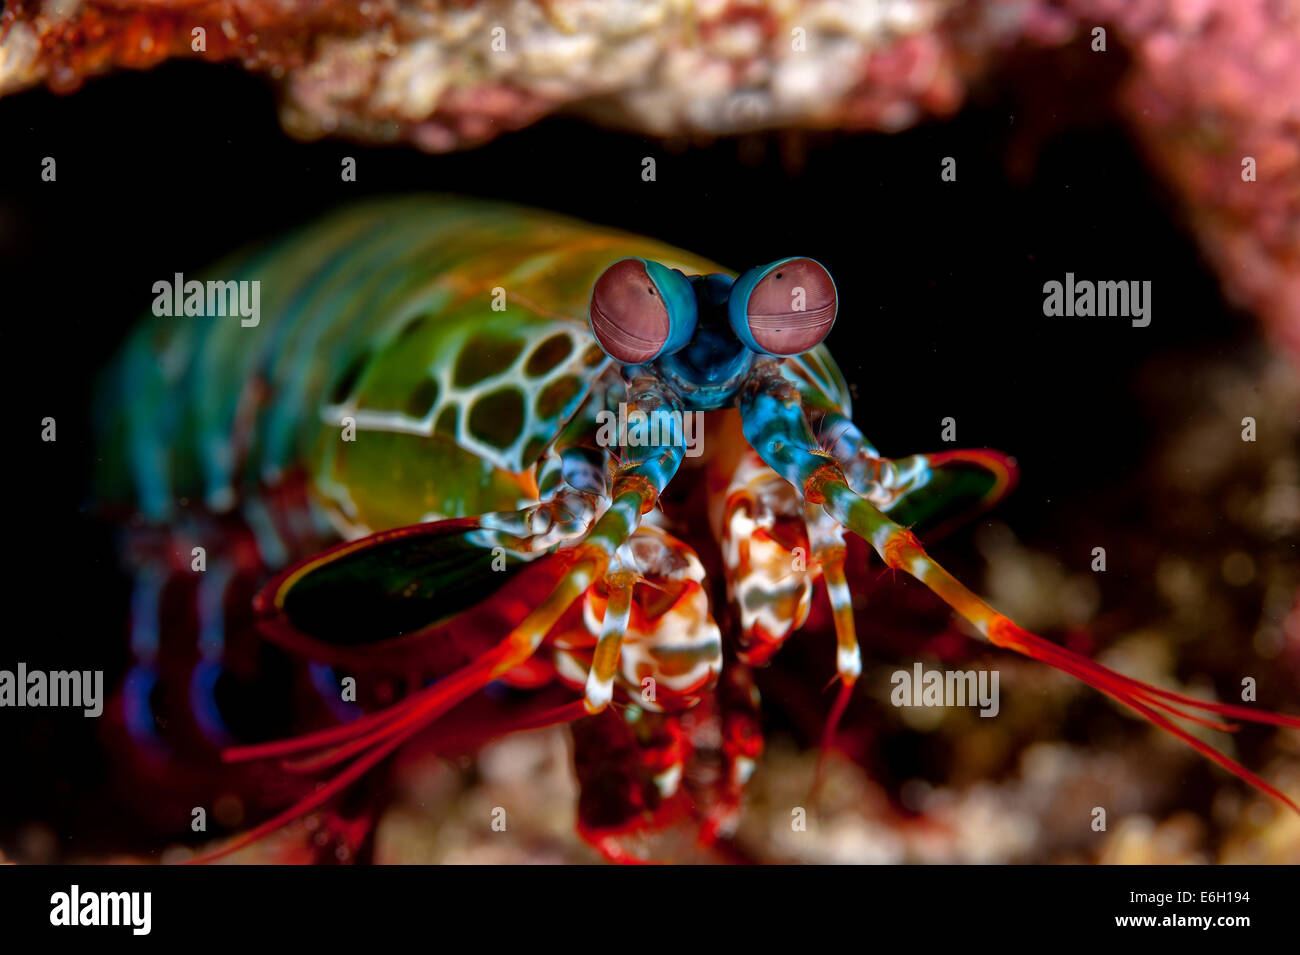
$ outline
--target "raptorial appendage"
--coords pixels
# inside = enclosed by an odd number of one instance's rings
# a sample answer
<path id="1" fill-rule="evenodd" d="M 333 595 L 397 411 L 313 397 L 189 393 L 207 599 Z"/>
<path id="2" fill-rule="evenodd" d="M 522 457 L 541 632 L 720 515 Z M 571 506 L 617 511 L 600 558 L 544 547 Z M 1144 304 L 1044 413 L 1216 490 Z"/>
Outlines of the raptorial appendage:
<path id="1" fill-rule="evenodd" d="M 360 592 L 359 600 L 405 598 L 422 585 L 415 581 L 401 589 L 398 584 L 413 567 L 426 566 L 431 553 L 441 553 L 440 528 L 447 527 L 456 533 L 443 535 L 484 556 L 507 541 L 513 556 L 531 565 L 545 559 L 555 564 L 555 580 L 549 590 L 497 644 L 465 666 L 386 709 L 341 726 L 283 741 L 231 749 L 223 755 L 229 761 L 293 757 L 285 769 L 311 773 L 347 763 L 346 768 L 297 804 L 207 856 L 204 861 L 218 859 L 257 840 L 325 802 L 450 709 L 528 660 L 572 605 L 597 584 L 613 595 L 615 612 L 607 617 L 598 645 L 599 665 L 592 667 L 584 698 L 545 716 L 556 722 L 599 711 L 611 701 L 610 685 L 630 614 L 631 580 L 620 554 L 681 464 L 685 449 L 680 434 L 666 423 L 661 444 L 629 447 L 610 471 L 608 496 L 600 500 L 593 482 L 554 494 L 545 508 L 407 528 L 340 545 L 272 581 L 259 599 L 259 609 L 271 628 L 293 629 L 283 618 L 291 609 L 294 591 L 310 585 L 312 573 L 331 574 L 340 581 L 350 568 L 354 577 L 371 581 L 383 577 L 382 587 Z M 680 422 L 681 410 L 671 393 L 649 378 L 631 381 L 627 399 L 632 410 Z M 557 527 L 588 509 L 602 512 L 571 540 L 555 540 Z M 720 645 L 715 666 L 705 668 L 715 677 L 720 664 Z M 620 610 L 625 598 L 630 605 L 627 616 Z M 541 540 L 529 532 L 536 526 Z"/>
<path id="2" fill-rule="evenodd" d="M 1245 721 L 1300 728 L 1300 717 L 1253 710 L 1246 707 L 1202 701 L 1129 678 L 1024 630 L 978 597 L 927 554 L 914 532 L 889 517 L 871 498 L 870 488 L 860 491 L 851 485 L 839 460 L 817 442 L 801 404 L 798 390 L 780 374 L 778 364 L 772 361 L 755 374 L 742 395 L 741 409 L 746 437 L 765 462 L 799 489 L 808 503 L 820 505 L 830 517 L 868 542 L 887 566 L 908 572 L 972 624 L 981 636 L 997 646 L 1039 660 L 1080 679 L 1123 704 L 1243 780 L 1300 813 L 1300 805 L 1266 781 L 1169 719 L 1173 717 L 1228 732 L 1237 727 L 1202 716 L 1203 712 Z"/>

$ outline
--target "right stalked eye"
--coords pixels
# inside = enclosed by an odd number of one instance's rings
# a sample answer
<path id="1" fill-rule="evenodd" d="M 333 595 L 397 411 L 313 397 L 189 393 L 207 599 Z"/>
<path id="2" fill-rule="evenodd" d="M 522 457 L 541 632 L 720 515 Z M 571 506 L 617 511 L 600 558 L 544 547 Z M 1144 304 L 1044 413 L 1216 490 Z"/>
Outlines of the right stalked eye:
<path id="1" fill-rule="evenodd" d="M 751 269 L 738 278 L 732 288 L 728 303 L 728 316 L 734 332 L 747 347 L 762 354 L 781 356 L 800 354 L 814 347 L 826 338 L 834 323 L 837 311 L 837 292 L 831 276 L 821 264 L 806 256 L 780 260 L 762 267 Z"/>
<path id="2" fill-rule="evenodd" d="M 613 359 L 625 364 L 645 363 L 678 350 L 689 342 L 695 328 L 697 309 L 694 292 L 685 276 L 658 263 L 638 258 L 627 258 L 614 263 L 601 274 L 594 285 L 589 307 L 590 326 L 601 348 Z"/>

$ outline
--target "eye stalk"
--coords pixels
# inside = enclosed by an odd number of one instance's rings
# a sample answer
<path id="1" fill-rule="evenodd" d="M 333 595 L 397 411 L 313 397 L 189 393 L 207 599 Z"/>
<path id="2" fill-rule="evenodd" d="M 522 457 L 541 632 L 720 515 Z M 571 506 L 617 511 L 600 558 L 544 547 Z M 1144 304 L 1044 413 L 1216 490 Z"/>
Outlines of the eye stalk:
<path id="1" fill-rule="evenodd" d="M 589 317 L 591 328 L 601 348 L 612 358 L 624 364 L 640 364 L 673 353 L 689 343 L 696 327 L 698 311 L 695 295 L 688 279 L 680 272 L 642 258 L 625 258 L 606 268 L 594 285 L 589 305 Z"/>
<path id="2" fill-rule="evenodd" d="M 748 270 L 737 279 L 730 293 L 727 309 L 731 327 L 738 338 L 753 351 L 778 357 L 800 354 L 819 344 L 831 330 L 837 313 L 837 291 L 830 274 L 821 264 L 810 258 L 796 257 L 779 260 L 768 265 Z"/>

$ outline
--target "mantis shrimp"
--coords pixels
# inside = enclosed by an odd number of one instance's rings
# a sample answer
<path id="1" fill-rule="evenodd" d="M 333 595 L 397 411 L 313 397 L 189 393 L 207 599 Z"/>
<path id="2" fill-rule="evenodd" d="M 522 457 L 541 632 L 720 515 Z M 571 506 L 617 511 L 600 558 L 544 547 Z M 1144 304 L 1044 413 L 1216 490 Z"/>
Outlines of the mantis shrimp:
<path id="1" fill-rule="evenodd" d="M 1015 463 L 993 450 L 955 450 L 888 459 L 855 426 L 849 390 L 823 342 L 838 317 L 834 279 L 814 258 L 788 257 L 738 273 L 661 243 L 534 210 L 444 197 L 414 197 L 357 206 L 212 270 L 225 281 L 260 282 L 262 320 L 150 318 L 105 378 L 106 498 L 135 510 L 127 548 L 136 575 L 130 628 L 134 664 L 121 692 L 122 717 L 138 744 L 165 747 L 156 711 L 170 681 L 183 683 L 197 732 L 232 765 L 278 760 L 285 776 L 329 774 L 327 782 L 206 857 L 219 858 L 324 805 L 404 745 L 423 735 L 437 747 L 537 726 L 572 722 L 584 802 L 578 828 L 610 858 L 626 858 L 619 836 L 693 811 L 706 844 L 731 832 L 763 744 L 750 668 L 765 665 L 806 622 L 819 583 L 832 612 L 839 691 L 827 728 L 827 742 L 863 670 L 846 567 L 849 536 L 863 539 L 887 567 L 914 577 L 966 621 L 977 639 L 1057 668 L 1099 690 L 1297 813 L 1294 799 L 1190 732 L 1184 723 L 1230 731 L 1232 719 L 1300 729 L 1300 717 L 1194 698 L 1130 678 L 1023 629 L 950 574 L 921 543 L 927 527 L 993 506 L 1015 483 Z M 286 739 L 246 743 L 231 727 L 229 686 L 238 683 L 236 618 L 251 594 L 256 625 L 269 641 L 308 661 L 331 725 Z M 197 647 L 178 668 L 162 600 L 190 543 L 202 544 L 206 563 L 195 593 Z M 708 711 L 721 729 L 721 770 L 707 802 L 686 795 L 682 776 L 696 745 L 680 717 Z M 502 715 L 483 703 L 491 686 L 513 687 L 534 701 Z M 714 547 L 725 583 L 725 607 L 713 606 L 702 546 Z M 339 705 L 338 675 L 358 674 L 363 705 Z M 366 674 L 406 674 L 399 688 Z"/>

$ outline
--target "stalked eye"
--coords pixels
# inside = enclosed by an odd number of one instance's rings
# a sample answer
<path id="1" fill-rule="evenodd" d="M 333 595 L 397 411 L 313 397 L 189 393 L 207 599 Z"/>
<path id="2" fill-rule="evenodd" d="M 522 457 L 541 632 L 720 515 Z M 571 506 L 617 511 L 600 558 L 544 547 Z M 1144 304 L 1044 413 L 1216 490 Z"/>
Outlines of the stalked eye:
<path id="1" fill-rule="evenodd" d="M 689 342 L 695 330 L 697 311 L 695 295 L 688 279 L 680 272 L 651 261 L 638 258 L 627 258 L 614 263 L 603 272 L 594 285 L 589 307 L 589 317 L 592 330 L 600 346 L 610 357 L 624 364 L 645 363 L 678 350 Z"/>
<path id="2" fill-rule="evenodd" d="M 819 344 L 831 330 L 837 311 L 837 295 L 835 285 L 829 273 L 821 264 L 810 258 L 788 258 L 746 272 L 737 279 L 730 294 L 728 308 L 730 323 L 737 337 L 751 350 L 775 356 L 788 356 L 802 353 Z"/>

